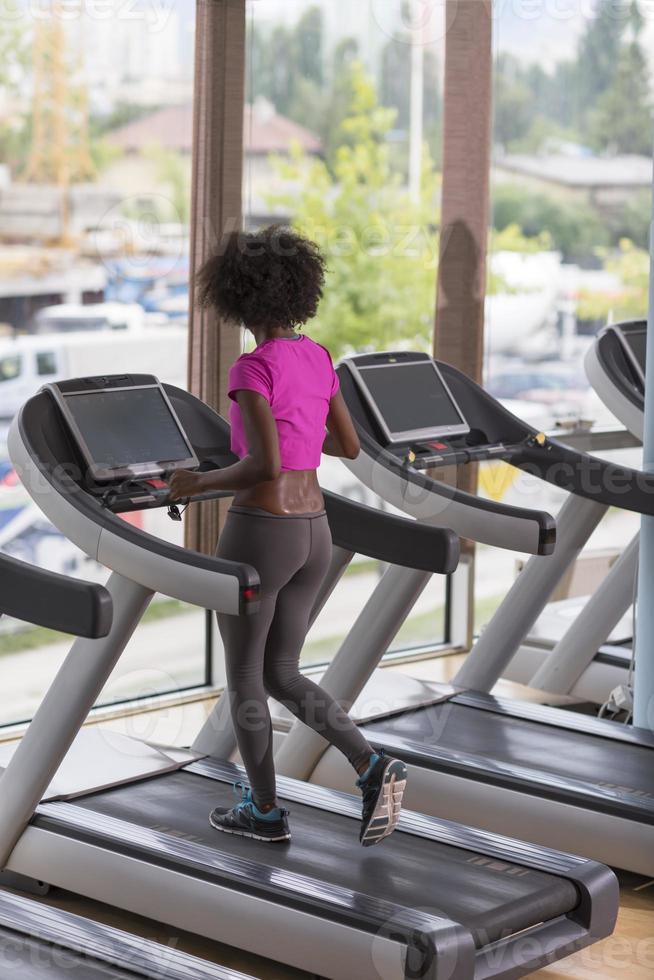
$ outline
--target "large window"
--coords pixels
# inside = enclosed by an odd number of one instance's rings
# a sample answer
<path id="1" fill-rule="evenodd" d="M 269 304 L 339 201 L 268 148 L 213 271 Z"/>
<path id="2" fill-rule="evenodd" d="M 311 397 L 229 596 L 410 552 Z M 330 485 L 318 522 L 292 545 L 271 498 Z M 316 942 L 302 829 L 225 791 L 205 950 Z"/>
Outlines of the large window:
<path id="1" fill-rule="evenodd" d="M 44 567 L 102 581 L 107 575 L 53 528 L 22 489 L 6 452 L 6 435 L 12 415 L 43 383 L 74 373 L 71 351 L 98 344 L 97 371 L 151 370 L 155 349 L 160 379 L 185 385 L 195 0 L 133 5 L 116 1 L 106 4 L 18 5 L 0 25 L 3 82 L 0 121 L 0 379 L 0 549 Z M 438 231 L 442 110 L 443 32 L 420 19 L 423 5 L 404 1 L 350 3 L 343 0 L 252 0 L 247 5 L 248 27 L 246 78 L 244 198 L 247 227 L 289 220 L 319 241 L 329 260 L 328 288 L 311 332 L 338 356 L 370 347 L 413 346 L 429 350 L 433 323 Z M 221 651 L 215 628 L 208 646 L 205 613 L 157 596 L 101 699 L 112 702 L 222 679 Z M 25 719 L 33 710 L 69 646 L 69 639 L 3 619 L 0 625 L 0 689 L 11 693 L 0 704 L 0 724 Z M 313 628 L 303 655 L 306 665 L 332 657 L 384 570 L 376 563 L 358 559 Z M 445 638 L 445 582 L 434 577 L 393 647 L 412 650 L 435 646 Z M 181 528 L 157 510 L 129 517 L 154 534 L 181 543 Z M 350 495 L 362 492 L 342 464 L 331 461 L 320 475 L 325 484 Z M 111 359 L 99 338 L 107 335 Z"/>
<path id="2" fill-rule="evenodd" d="M 104 579 L 107 572 L 86 558 L 48 523 L 18 482 L 6 450 L 6 435 L 12 414 L 45 382 L 75 374 L 75 364 L 84 363 L 83 374 L 154 370 L 162 380 L 185 385 L 195 0 L 169 0 L 156 4 L 113 3 L 9 4 L 0 19 L 0 105 L 0 550 L 46 568 L 91 579 Z M 205 683 L 205 612 L 156 596 L 134 641 L 102 696 L 105 702 Z M 0 725 L 30 717 L 72 641 L 4 618 L 0 622 Z M 158 510 L 129 517 L 150 532 L 181 544 L 181 527 Z"/>
<path id="3" fill-rule="evenodd" d="M 557 3 L 500 3 L 495 6 L 494 35 L 492 214 L 489 290 L 486 311 L 485 381 L 489 390 L 514 412 L 539 428 L 564 428 L 577 420 L 617 426 L 590 387 L 583 368 L 584 354 L 596 331 L 610 320 L 643 317 L 647 311 L 648 236 L 651 195 L 654 76 L 651 56 L 654 27 L 651 4 L 621 0 L 563 0 Z M 481 468 L 481 491 L 510 503 L 558 511 L 564 496 L 498 463 Z M 476 628 L 483 627 L 515 576 L 517 556 L 481 547 L 477 553 Z M 634 515 L 612 510 L 589 543 L 590 548 L 621 550 L 638 525 Z M 639 453 L 620 454 L 619 461 L 638 465 Z"/>

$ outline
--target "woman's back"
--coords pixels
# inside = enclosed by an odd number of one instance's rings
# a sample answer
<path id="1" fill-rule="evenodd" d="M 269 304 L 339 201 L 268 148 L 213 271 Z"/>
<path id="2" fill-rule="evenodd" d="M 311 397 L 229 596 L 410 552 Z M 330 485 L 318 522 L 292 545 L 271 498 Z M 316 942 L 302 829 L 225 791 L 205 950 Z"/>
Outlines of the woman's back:
<path id="1" fill-rule="evenodd" d="M 250 390 L 262 395 L 268 402 L 277 427 L 282 471 L 301 470 L 314 470 L 318 468 L 325 436 L 325 425 L 332 397 L 338 392 L 339 382 L 328 351 L 308 337 L 300 335 L 296 337 L 267 339 L 252 352 L 242 355 L 230 369 L 228 393 L 231 399 L 230 416 L 232 431 L 232 451 L 242 459 L 248 452 L 248 445 L 241 412 L 236 400 L 236 391 Z"/>

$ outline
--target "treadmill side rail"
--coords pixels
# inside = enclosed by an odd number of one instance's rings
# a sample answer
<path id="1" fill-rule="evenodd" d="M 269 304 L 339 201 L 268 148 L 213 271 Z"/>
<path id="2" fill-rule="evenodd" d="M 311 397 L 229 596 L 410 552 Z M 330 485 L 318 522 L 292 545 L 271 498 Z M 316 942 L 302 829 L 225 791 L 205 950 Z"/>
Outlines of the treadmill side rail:
<path id="1" fill-rule="evenodd" d="M 607 719 L 564 711 L 551 706 L 529 702 L 521 702 L 495 696 L 482 692 L 472 690 L 454 694 L 452 700 L 474 708 L 521 718 L 541 724 L 545 724 L 607 739 L 654 749 L 654 733 L 649 730 L 626 725 Z"/>
<path id="2" fill-rule="evenodd" d="M 28 899 L 22 896 L 5 892 L 0 895 L 0 927 L 52 946 L 60 952 L 73 952 L 92 963 L 106 964 L 128 971 L 130 975 L 148 978 L 160 976 L 170 980 L 249 980 L 244 974 L 179 951 L 171 945 L 165 945 L 119 930 L 97 921 L 87 919 L 67 911 Z M 39 959 L 46 976 L 48 957 L 45 949 Z"/>
<path id="3" fill-rule="evenodd" d="M 374 747 L 382 747 L 411 765 L 419 766 L 425 770 L 454 775 L 492 786 L 568 804 L 623 819 L 628 819 L 644 826 L 654 826 L 654 811 L 650 797 L 618 787 L 584 781 L 480 755 L 463 752 L 439 745 L 434 745 L 377 730 L 373 727 L 362 726 L 361 730 Z"/>

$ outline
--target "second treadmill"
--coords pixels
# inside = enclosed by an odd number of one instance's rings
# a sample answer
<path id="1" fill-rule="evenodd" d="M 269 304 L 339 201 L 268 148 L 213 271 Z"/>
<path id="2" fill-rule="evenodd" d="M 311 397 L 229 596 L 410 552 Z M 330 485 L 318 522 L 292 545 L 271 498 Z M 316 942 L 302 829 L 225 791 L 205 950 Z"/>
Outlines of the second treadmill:
<path id="1" fill-rule="evenodd" d="M 425 531 L 435 526 L 451 526 L 462 536 L 512 550 L 532 551 L 530 560 L 453 680 L 437 703 L 404 710 L 395 702 L 393 672 L 378 671 L 374 695 L 381 700 L 384 687 L 389 707 L 362 727 L 368 738 L 412 765 L 406 799 L 409 806 L 440 816 L 469 821 L 488 830 L 523 835 L 537 843 L 578 852 L 642 874 L 654 874 L 654 733 L 541 705 L 496 698 L 489 693 L 530 625 L 538 616 L 566 564 L 609 505 L 654 513 L 654 478 L 575 451 L 526 425 L 460 372 L 421 353 L 399 352 L 358 355 L 339 366 L 341 388 L 357 426 L 362 446 L 360 458 L 345 463 L 367 485 L 389 503 L 416 517 Z M 426 584 L 426 577 L 410 579 L 410 573 L 398 569 L 376 588 L 386 600 L 374 620 L 366 608 L 352 631 L 362 640 L 355 649 L 347 638 L 320 681 L 332 695 L 350 705 L 361 693 L 388 647 L 388 634 L 380 641 L 379 616 L 397 629 Z M 499 458 L 570 493 L 560 515 L 555 542 L 549 535 L 546 515 L 469 495 L 436 477 L 450 473 L 452 466 Z M 343 771 L 336 754 L 295 725 L 279 749 L 278 763 L 286 774 L 341 788 Z"/>

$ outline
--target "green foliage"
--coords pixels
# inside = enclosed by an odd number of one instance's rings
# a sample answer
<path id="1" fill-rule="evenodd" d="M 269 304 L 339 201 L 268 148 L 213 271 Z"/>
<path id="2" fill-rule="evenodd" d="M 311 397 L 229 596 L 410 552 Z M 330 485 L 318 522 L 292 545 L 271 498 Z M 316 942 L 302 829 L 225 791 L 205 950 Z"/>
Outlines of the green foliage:
<path id="1" fill-rule="evenodd" d="M 594 210 L 582 202 L 564 199 L 542 193 L 537 193 L 513 184 L 498 183 L 493 188 L 491 197 L 494 228 L 501 231 L 511 225 L 518 225 L 526 237 L 532 239 L 545 232 L 549 235 L 551 246 L 562 253 L 564 260 L 583 260 L 594 254 L 597 247 L 609 244 L 608 230 Z"/>
<path id="2" fill-rule="evenodd" d="M 343 132 L 342 124 L 348 113 L 351 99 L 351 76 L 354 64 L 358 57 L 358 45 L 355 40 L 345 38 L 335 49 L 332 61 L 332 87 L 326 102 L 321 131 L 323 142 L 325 160 L 332 173 L 338 148 L 349 139 Z"/>
<path id="3" fill-rule="evenodd" d="M 96 138 L 90 142 L 90 153 L 96 175 L 101 175 L 103 171 L 109 167 L 123 155 L 123 151 L 118 147 L 112 144 L 108 139 L 102 138 Z"/>
<path id="4" fill-rule="evenodd" d="M 323 84 L 323 21 L 322 12 L 319 7 L 315 6 L 306 10 L 299 20 L 293 34 L 291 56 L 299 76 L 315 83 L 316 87 Z"/>
<path id="5" fill-rule="evenodd" d="M 9 106 L 25 85 L 25 77 L 29 68 L 30 54 L 29 37 L 23 26 L 0 18 L 0 88 Z M 30 114 L 17 118 L 5 117 L 0 120 L 0 162 L 7 164 L 15 171 L 21 170 L 27 158 L 31 141 L 31 121 Z"/>
<path id="6" fill-rule="evenodd" d="M 495 65 L 494 106 L 494 138 L 501 146 L 513 148 L 513 144 L 526 137 L 532 124 L 533 104 L 533 95 L 523 75 L 520 65 L 514 57 L 507 54 L 500 54 Z"/>
<path id="7" fill-rule="evenodd" d="M 325 292 L 316 320 L 310 325 L 311 336 L 328 346 L 335 357 L 353 350 L 401 345 L 429 349 L 432 331 L 438 244 L 436 224 L 440 179 L 426 150 L 420 201 L 414 204 L 410 201 L 400 174 L 393 170 L 386 138 L 395 121 L 395 112 L 379 105 L 374 87 L 360 64 L 354 63 L 348 73 L 349 105 L 341 126 L 342 140 L 334 156 L 333 173 L 323 160 L 307 159 L 299 147 L 294 147 L 290 159 L 274 161 L 279 176 L 293 182 L 293 191 L 268 197 L 271 206 L 284 205 L 292 215 L 295 228 L 317 241 L 326 255 L 328 268 Z"/>
<path id="8" fill-rule="evenodd" d="M 610 230 L 612 244 L 619 244 L 622 239 L 628 239 L 641 249 L 648 249 L 651 216 L 651 189 L 642 189 L 632 195 L 622 209 L 609 217 L 607 224 Z"/>
<path id="9" fill-rule="evenodd" d="M 589 22 L 585 32 L 580 39 L 576 58 L 575 87 L 576 100 L 574 121 L 582 133 L 588 134 L 589 130 L 588 118 L 598 100 L 613 84 L 620 53 L 626 22 L 624 14 L 624 0 L 604 0 L 596 6 L 596 16 Z"/>
<path id="10" fill-rule="evenodd" d="M 550 118 L 540 113 L 536 114 L 532 113 L 528 127 L 523 135 L 515 137 L 510 144 L 511 153 L 522 153 L 532 155 L 538 155 L 548 143 L 565 142 L 577 142 L 577 135 L 570 129 L 564 127 Z"/>
<path id="11" fill-rule="evenodd" d="M 616 293 L 583 292 L 578 299 L 578 315 L 580 319 L 605 321 L 612 317 L 614 321 L 647 316 L 650 260 L 648 252 L 635 246 L 632 242 L 625 239 L 621 242 L 617 253 L 600 250 L 600 254 L 604 261 L 604 268 L 615 275 L 622 285 Z"/>
<path id="12" fill-rule="evenodd" d="M 327 163 L 332 168 L 337 147 L 342 140 L 340 129 L 348 104 L 348 83 L 350 67 L 358 54 L 357 40 L 345 37 L 334 48 L 330 65 L 327 64 L 322 9 L 315 6 L 309 7 L 293 27 L 278 25 L 271 30 L 253 26 L 248 40 L 250 65 L 246 80 L 246 98 L 250 103 L 262 96 L 272 103 L 278 113 L 312 130 L 321 138 Z"/>
<path id="13" fill-rule="evenodd" d="M 580 37 L 574 59 L 559 61 L 550 73 L 538 65 L 525 66 L 513 56 L 503 52 L 496 61 L 494 95 L 495 139 L 510 152 L 539 152 L 551 136 L 559 136 L 588 145 L 598 152 L 651 153 L 652 111 L 648 62 L 641 40 L 643 19 L 635 0 L 629 5 L 623 0 L 600 0 Z"/>
<path id="14" fill-rule="evenodd" d="M 635 153 L 650 155 L 652 147 L 652 109 L 648 68 L 645 55 L 638 42 L 634 41 L 623 48 L 619 57 L 613 84 L 603 92 L 589 118 L 589 130 L 591 143 L 597 150 L 607 148 L 616 153 Z"/>
<path id="15" fill-rule="evenodd" d="M 553 246 L 551 235 L 546 229 L 531 237 L 526 236 L 518 224 L 508 224 L 501 231 L 493 230 L 490 237 L 490 252 L 509 251 L 525 254 L 535 254 L 539 252 L 552 250 Z"/>

